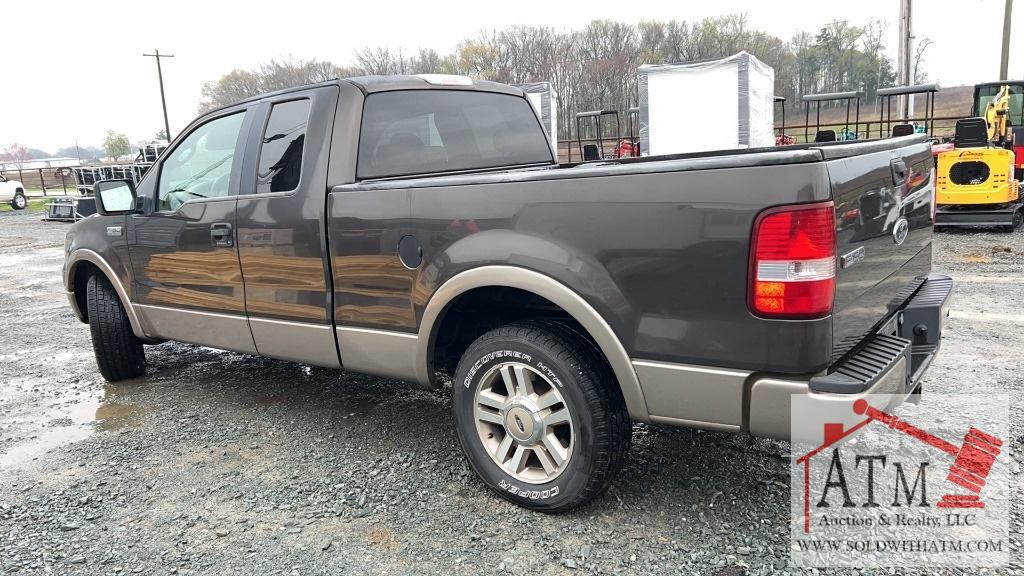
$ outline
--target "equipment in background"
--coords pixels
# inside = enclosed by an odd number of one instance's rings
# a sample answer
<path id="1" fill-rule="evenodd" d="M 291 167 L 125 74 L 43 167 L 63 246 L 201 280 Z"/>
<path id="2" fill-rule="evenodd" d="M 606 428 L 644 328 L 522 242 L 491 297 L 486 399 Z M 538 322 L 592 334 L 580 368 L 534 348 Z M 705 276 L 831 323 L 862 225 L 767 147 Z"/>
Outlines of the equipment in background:
<path id="1" fill-rule="evenodd" d="M 76 222 L 81 219 L 96 213 L 95 197 L 87 197 L 63 196 L 54 198 L 51 202 L 47 204 L 47 210 L 43 220 L 47 221 Z"/>
<path id="2" fill-rule="evenodd" d="M 627 116 L 628 138 L 619 140 L 618 153 L 619 158 L 636 157 L 640 157 L 639 146 L 639 107 L 631 107 L 627 109 Z"/>
<path id="3" fill-rule="evenodd" d="M 745 51 L 722 59 L 680 64 L 643 65 L 638 68 L 639 148 L 642 156 L 773 146 L 775 141 L 773 133 L 774 69 Z"/>
<path id="4" fill-rule="evenodd" d="M 1009 107 L 1005 117 L 1007 124 L 1007 134 L 1012 133 L 1013 139 L 1015 178 L 1019 181 L 1024 181 L 1024 104 L 1024 81 L 1010 81 L 992 82 L 975 85 L 971 116 L 986 117 L 987 109 L 992 101 L 1004 87 L 1008 88 L 1007 98 Z"/>
<path id="5" fill-rule="evenodd" d="M 158 141 L 149 143 L 141 147 L 131 164 L 109 164 L 93 166 L 82 166 L 70 168 L 76 179 L 76 188 L 80 197 L 69 196 L 55 197 L 48 205 L 43 221 L 73 222 L 96 213 L 95 200 L 91 197 L 94 183 L 105 180 L 132 180 L 136 185 L 167 147 L 167 143 Z"/>
<path id="6" fill-rule="evenodd" d="M 805 112 L 804 134 L 805 142 L 812 142 L 809 131 L 811 102 L 815 103 L 815 131 L 813 142 L 817 143 L 844 140 L 858 140 L 859 130 L 860 103 L 864 96 L 864 91 L 851 91 L 847 92 L 814 94 L 802 96 Z M 822 102 L 831 102 L 834 101 L 846 101 L 846 115 L 843 129 L 839 131 L 830 128 L 822 129 L 820 119 Z M 850 128 L 851 104 L 855 104 L 854 127 L 851 132 Z"/>
<path id="7" fill-rule="evenodd" d="M 72 168 L 77 184 L 76 188 L 79 194 L 83 196 L 91 195 L 94 184 L 99 181 L 110 180 L 130 179 L 137 184 L 163 151 L 167 148 L 168 144 L 164 142 L 151 142 L 141 147 L 131 164 L 106 164 L 90 166 L 81 166 Z"/>
<path id="8" fill-rule="evenodd" d="M 1010 233 L 1024 222 L 1024 205 L 1020 201 L 1019 183 L 1015 176 L 1014 137 L 1007 117 L 1012 111 L 1009 86 L 1001 86 L 985 106 L 986 117 L 961 118 L 956 124 L 953 149 L 938 153 L 936 173 L 936 203 L 935 228 L 939 230 L 948 226 L 994 226 Z"/>
<path id="9" fill-rule="evenodd" d="M 796 143 L 795 137 L 785 134 L 785 128 L 786 98 L 781 96 L 774 96 L 774 104 L 781 104 L 780 108 L 781 112 L 781 124 L 778 129 L 778 132 L 775 136 L 775 146 L 781 146 L 792 145 Z"/>
<path id="10" fill-rule="evenodd" d="M 522 89 L 538 114 L 545 132 L 549 135 L 549 139 L 557 161 L 558 151 L 557 147 L 558 137 L 557 93 L 550 82 L 535 82 L 537 83 L 518 84 L 514 86 Z"/>
<path id="11" fill-rule="evenodd" d="M 614 110 L 597 110 L 576 113 L 576 120 L 577 142 L 583 162 L 597 161 L 606 159 L 602 121 L 604 117 L 609 116 L 614 118 L 615 124 L 615 129 L 613 142 L 617 144 L 620 140 L 621 130 L 618 112 Z M 597 143 L 583 144 L 583 120 L 592 120 L 596 136 L 592 139 Z M 616 147 L 611 157 L 618 158 L 619 151 Z"/>
<path id="12" fill-rule="evenodd" d="M 905 86 L 899 86 L 879 89 L 876 94 L 880 99 L 880 110 L 878 138 L 897 137 L 921 133 L 931 135 L 934 129 L 934 114 L 935 96 L 940 87 L 934 83 Z M 913 124 L 910 118 L 898 118 L 894 121 L 892 115 L 892 108 L 893 100 L 902 97 L 908 98 L 916 94 L 925 94 L 925 117 L 922 123 L 918 125 Z"/>

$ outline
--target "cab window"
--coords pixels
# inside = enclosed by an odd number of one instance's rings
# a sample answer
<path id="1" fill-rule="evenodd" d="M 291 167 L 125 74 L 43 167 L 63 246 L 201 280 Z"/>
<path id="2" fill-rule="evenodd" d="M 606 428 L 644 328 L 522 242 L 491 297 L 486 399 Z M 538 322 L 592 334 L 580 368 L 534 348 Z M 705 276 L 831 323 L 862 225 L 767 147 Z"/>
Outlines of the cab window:
<path id="1" fill-rule="evenodd" d="M 274 104 L 262 138 L 258 166 L 256 193 L 293 191 L 298 187 L 300 181 L 305 136 L 310 107 L 309 99 L 302 99 Z"/>
<path id="2" fill-rule="evenodd" d="M 215 119 L 198 127 L 169 154 L 161 166 L 158 188 L 157 211 L 174 211 L 183 203 L 191 200 L 231 196 L 230 180 L 235 152 L 245 112 L 239 112 L 231 115 Z"/>
<path id="3" fill-rule="evenodd" d="M 552 163 L 551 148 L 531 104 L 525 98 L 491 92 L 452 90 L 410 90 L 370 94 L 365 100 L 358 153 L 357 178 L 364 179 L 453 171 L 474 170 L 546 163 Z"/>

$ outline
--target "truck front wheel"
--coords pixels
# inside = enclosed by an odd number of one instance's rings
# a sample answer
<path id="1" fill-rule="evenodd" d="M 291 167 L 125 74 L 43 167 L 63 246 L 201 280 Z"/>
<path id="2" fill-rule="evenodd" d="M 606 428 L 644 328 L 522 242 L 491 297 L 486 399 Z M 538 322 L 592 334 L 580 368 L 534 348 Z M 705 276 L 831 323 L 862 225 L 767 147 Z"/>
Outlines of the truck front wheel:
<path id="1" fill-rule="evenodd" d="M 18 190 L 11 201 L 11 205 L 13 209 L 17 210 L 21 210 L 27 208 L 27 199 L 23 191 Z"/>
<path id="2" fill-rule="evenodd" d="M 112 382 L 140 376 L 144 374 L 146 365 L 142 342 L 134 334 L 126 312 L 116 292 L 108 279 L 101 274 L 94 274 L 89 278 L 86 289 L 88 317 L 94 352 L 100 372 L 105 379 Z"/>
<path id="3" fill-rule="evenodd" d="M 527 508 L 547 512 L 560 512 L 584 504 L 605 491 L 622 465 L 630 443 L 631 423 L 611 368 L 593 344 L 574 329 L 551 321 L 515 323 L 495 329 L 476 339 L 460 360 L 453 387 L 453 404 L 459 440 L 472 467 L 487 486 L 511 502 Z"/>

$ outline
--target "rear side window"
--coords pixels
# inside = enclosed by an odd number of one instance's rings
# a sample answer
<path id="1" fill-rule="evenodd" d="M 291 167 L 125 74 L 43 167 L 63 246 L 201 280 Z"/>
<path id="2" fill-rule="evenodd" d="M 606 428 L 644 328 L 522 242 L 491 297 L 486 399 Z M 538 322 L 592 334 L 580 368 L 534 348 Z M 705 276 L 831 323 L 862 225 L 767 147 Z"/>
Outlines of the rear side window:
<path id="1" fill-rule="evenodd" d="M 305 99 L 274 104 L 262 138 L 257 174 L 256 193 L 293 191 L 297 188 L 300 180 L 305 136 L 310 107 L 309 99 Z"/>
<path id="2" fill-rule="evenodd" d="M 529 102 L 523 98 L 495 93 L 449 90 L 412 90 L 370 94 L 366 99 L 359 145 L 357 177 L 363 179 L 449 171 L 457 171 L 552 162 L 550 145 Z"/>

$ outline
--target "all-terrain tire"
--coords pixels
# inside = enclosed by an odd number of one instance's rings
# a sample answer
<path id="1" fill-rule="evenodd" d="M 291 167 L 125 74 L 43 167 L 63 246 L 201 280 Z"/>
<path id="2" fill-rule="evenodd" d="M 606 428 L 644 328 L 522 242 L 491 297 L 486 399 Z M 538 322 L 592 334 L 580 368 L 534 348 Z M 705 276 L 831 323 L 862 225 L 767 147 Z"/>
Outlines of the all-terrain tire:
<path id="1" fill-rule="evenodd" d="M 621 392 L 613 373 L 602 354 L 583 334 L 569 326 L 551 320 L 518 322 L 491 330 L 472 343 L 459 362 L 453 386 L 453 405 L 459 441 L 472 467 L 487 486 L 509 501 L 526 508 L 550 513 L 561 512 L 583 505 L 605 492 L 622 466 L 629 449 L 632 427 Z M 565 467 L 554 479 L 540 483 L 526 482 L 511 475 L 495 461 L 485 447 L 477 427 L 476 412 L 477 389 L 488 372 L 503 363 L 513 360 L 532 367 L 548 375 L 551 382 L 555 382 L 573 421 L 573 445 Z"/>
<path id="2" fill-rule="evenodd" d="M 23 191 L 18 190 L 13 198 L 10 203 L 11 207 L 15 210 L 24 210 L 27 206 L 27 199 Z"/>
<path id="3" fill-rule="evenodd" d="M 88 316 L 93 347 L 99 370 L 105 379 L 112 382 L 144 375 L 146 366 L 143 344 L 135 335 L 126 312 L 116 292 L 108 279 L 101 274 L 94 274 L 89 278 L 86 289 Z"/>

